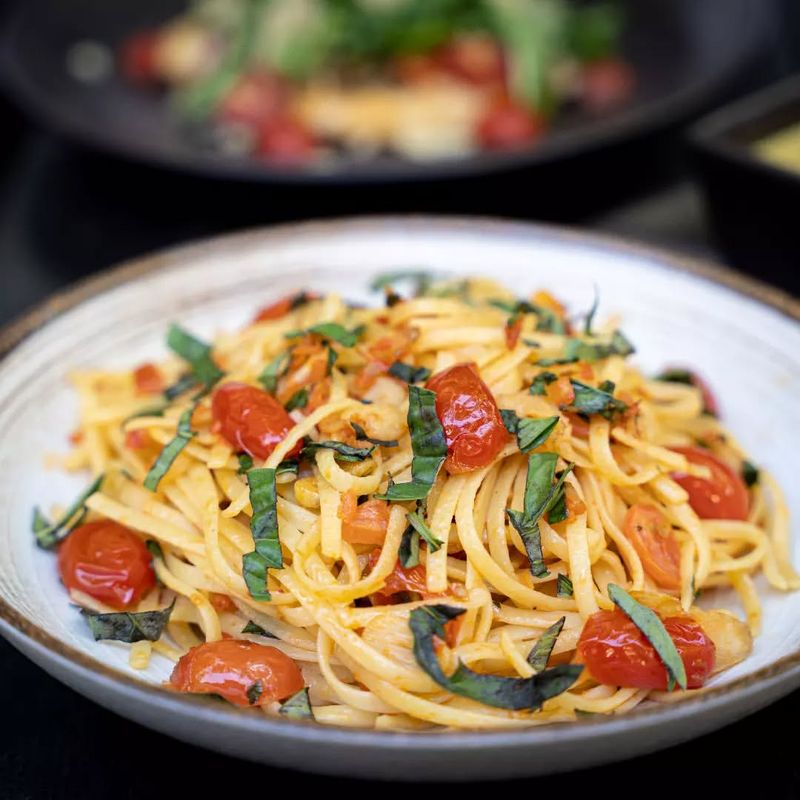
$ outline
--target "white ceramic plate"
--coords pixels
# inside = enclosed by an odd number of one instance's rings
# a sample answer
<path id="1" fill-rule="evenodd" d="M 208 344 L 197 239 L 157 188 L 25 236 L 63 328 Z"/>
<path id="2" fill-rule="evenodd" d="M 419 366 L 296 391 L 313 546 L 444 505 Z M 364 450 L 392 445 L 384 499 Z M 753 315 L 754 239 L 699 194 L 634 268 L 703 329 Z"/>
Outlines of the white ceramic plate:
<path id="1" fill-rule="evenodd" d="M 144 674 L 128 668 L 126 647 L 93 641 L 58 581 L 53 556 L 35 548 L 30 531 L 31 507 L 72 499 L 86 482 L 43 469 L 45 454 L 64 447 L 75 418 L 76 403 L 64 376 L 75 367 L 131 365 L 163 355 L 166 324 L 175 319 L 203 337 L 244 324 L 259 305 L 300 287 L 339 292 L 354 300 L 369 301 L 369 277 L 386 270 L 423 266 L 448 275 L 490 275 L 524 294 L 540 286 L 552 289 L 574 309 L 589 308 L 597 285 L 602 300 L 601 315 L 621 314 L 626 332 L 639 349 L 635 359 L 648 371 L 667 365 L 692 365 L 708 378 L 718 394 L 725 419 L 755 460 L 772 470 L 786 491 L 794 520 L 800 519 L 800 490 L 796 431 L 800 430 L 800 304 L 771 289 L 660 253 L 554 228 L 480 220 L 391 218 L 290 226 L 213 240 L 134 262 L 55 298 L 0 336 L 0 352 L 7 352 L 0 371 L 0 632 L 41 667 L 90 698 L 127 717 L 190 742 L 246 758 L 308 770 L 353 776 L 407 779 L 464 779 L 519 776 L 582 767 L 655 749 L 708 732 L 753 711 L 800 685 L 800 593 L 784 595 L 764 588 L 764 630 L 748 660 L 714 679 L 708 692 L 681 704 L 640 708 L 628 715 L 511 732 L 407 734 L 352 730 L 262 717 L 206 698 L 180 696 L 159 688 L 171 666 L 158 658 Z M 796 558 L 800 561 L 800 532 L 795 524 Z"/>

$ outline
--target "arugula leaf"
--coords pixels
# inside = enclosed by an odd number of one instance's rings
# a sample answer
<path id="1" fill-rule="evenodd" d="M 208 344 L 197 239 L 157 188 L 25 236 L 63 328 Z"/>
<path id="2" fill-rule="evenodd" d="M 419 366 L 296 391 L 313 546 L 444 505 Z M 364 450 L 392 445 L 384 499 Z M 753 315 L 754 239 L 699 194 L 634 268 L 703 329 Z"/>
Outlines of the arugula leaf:
<path id="1" fill-rule="evenodd" d="M 574 593 L 572 582 L 568 576 L 558 573 L 556 584 L 556 597 L 573 597 Z"/>
<path id="2" fill-rule="evenodd" d="M 444 624 L 464 613 L 464 609 L 441 605 L 427 605 L 413 609 L 410 613 L 409 623 L 414 639 L 413 651 L 418 664 L 436 683 L 452 693 L 495 707 L 513 710 L 537 709 L 547 700 L 564 692 L 577 680 L 583 669 L 581 665 L 560 665 L 543 671 L 528 678 L 513 678 L 477 673 L 468 668 L 460 660 L 455 671 L 449 676 L 444 673 L 437 657 L 433 637 L 445 639 Z"/>
<path id="3" fill-rule="evenodd" d="M 566 618 L 562 616 L 558 621 L 544 631 L 533 646 L 527 658 L 527 662 L 537 673 L 543 671 L 546 667 L 557 639 L 564 626 Z"/>
<path id="4" fill-rule="evenodd" d="M 666 630 L 659 616 L 651 609 L 641 604 L 619 586 L 615 584 L 608 584 L 608 596 L 631 620 L 650 642 L 666 668 L 669 679 L 669 690 L 673 689 L 676 682 L 684 691 L 687 687 L 687 677 L 684 664 L 678 652 L 674 642 Z"/>
<path id="5" fill-rule="evenodd" d="M 741 474 L 745 484 L 749 487 L 756 485 L 759 481 L 760 476 L 759 469 L 748 460 L 743 460 L 741 468 Z"/>
<path id="6" fill-rule="evenodd" d="M 144 486 L 152 492 L 156 491 L 161 480 L 168 471 L 178 456 L 196 434 L 191 427 L 192 416 L 200 401 L 199 397 L 180 416 L 175 437 L 164 446 L 157 459 L 150 469 L 144 480 Z"/>
<path id="7" fill-rule="evenodd" d="M 193 375 L 198 382 L 209 388 L 215 384 L 224 374 L 213 360 L 211 354 L 212 350 L 211 346 L 197 339 L 176 324 L 172 324 L 168 332 L 167 345 L 179 356 L 189 363 Z"/>
<path id="8" fill-rule="evenodd" d="M 303 387 L 294 393 L 285 404 L 285 408 L 287 412 L 297 409 L 302 409 L 307 405 L 309 397 L 309 392 L 307 387 Z"/>
<path id="9" fill-rule="evenodd" d="M 426 542 L 430 552 L 435 552 L 441 548 L 443 542 L 434 536 L 430 528 L 422 517 L 416 510 L 415 512 L 408 512 L 406 516 L 409 523 Z"/>
<path id="10" fill-rule="evenodd" d="M 369 437 L 363 427 L 357 423 L 351 421 L 350 424 L 355 434 L 356 440 L 363 441 L 367 441 L 373 445 L 385 447 L 389 448 L 398 446 L 398 440 L 383 440 Z"/>
<path id="11" fill-rule="evenodd" d="M 50 522 L 43 514 L 38 506 L 33 508 L 32 531 L 36 537 L 37 545 L 43 549 L 51 549 L 68 536 L 71 532 L 81 521 L 86 514 L 85 504 L 88 498 L 100 489 L 105 475 L 101 473 L 73 502 L 60 518 L 54 522 Z M 76 515 L 81 515 L 76 519 Z"/>
<path id="12" fill-rule="evenodd" d="M 363 329 L 359 328 L 349 331 L 338 323 L 330 322 L 324 322 L 312 326 L 304 330 L 293 331 L 285 334 L 285 338 L 298 338 L 306 334 L 318 334 L 324 339 L 334 341 L 345 347 L 351 347 L 356 344 L 361 333 L 363 333 Z"/>
<path id="13" fill-rule="evenodd" d="M 411 384 L 423 382 L 429 378 L 432 372 L 428 369 L 423 367 L 416 367 L 396 360 L 390 367 L 388 371 L 389 374 L 407 383 Z"/>
<path id="14" fill-rule="evenodd" d="M 247 476 L 250 500 L 253 511 L 250 527 L 255 547 L 254 551 L 247 553 L 243 556 L 243 576 L 250 594 L 255 600 L 268 601 L 272 598 L 266 587 L 267 573 L 268 568 L 283 568 L 283 561 L 278 529 L 276 475 L 275 469 L 250 469 Z"/>
<path id="15" fill-rule="evenodd" d="M 285 351 L 277 356 L 267 364 L 257 378 L 267 392 L 274 395 L 277 388 L 278 380 L 285 374 L 290 362 L 290 351 Z"/>
<path id="16" fill-rule="evenodd" d="M 541 373 L 534 378 L 529 389 L 529 394 L 537 396 L 542 396 L 546 394 L 546 386 L 558 379 L 558 376 L 554 373 L 545 371 Z"/>
<path id="17" fill-rule="evenodd" d="M 241 632 L 243 634 L 257 635 L 269 638 L 277 639 L 279 638 L 250 619 L 243 628 Z"/>
<path id="18" fill-rule="evenodd" d="M 305 444 L 300 453 L 300 458 L 311 460 L 319 450 L 324 449 L 333 450 L 337 458 L 342 461 L 349 462 L 358 462 L 363 461 L 371 455 L 375 449 L 374 445 L 368 448 L 356 448 L 348 445 L 342 442 L 330 440 L 317 442 L 310 441 Z"/>
<path id="19" fill-rule="evenodd" d="M 161 610 L 138 612 L 123 612 L 99 613 L 85 609 L 80 610 L 81 615 L 86 619 L 95 640 L 113 640 L 128 643 L 133 643 L 141 641 L 158 641 L 170 617 L 175 605 L 175 599 L 171 605 Z"/>
<path id="20" fill-rule="evenodd" d="M 574 392 L 574 401 L 567 407 L 572 411 L 585 414 L 599 414 L 610 421 L 615 416 L 625 412 L 628 407 L 623 401 L 617 399 L 613 396 L 614 384 L 610 382 L 606 382 L 596 389 L 580 381 L 571 378 L 571 382 Z"/>
<path id="21" fill-rule="evenodd" d="M 407 417 L 408 426 L 411 436 L 413 457 L 411 467 L 412 481 L 401 484 L 390 483 L 386 493 L 381 495 L 375 495 L 376 499 L 403 501 L 410 500 L 418 500 L 426 498 L 447 455 L 447 444 L 443 428 L 436 413 L 435 401 L 436 397 L 435 392 L 413 385 L 409 385 L 409 405 Z"/>
<path id="22" fill-rule="evenodd" d="M 246 691 L 247 700 L 250 705 L 254 705 L 258 703 L 263 693 L 262 681 L 258 680 L 251 684 Z"/>
<path id="23" fill-rule="evenodd" d="M 409 525 L 404 532 L 398 551 L 398 559 L 403 567 L 410 568 L 417 566 L 419 563 L 419 548 L 420 536 L 417 530 L 413 526 Z"/>
<path id="24" fill-rule="evenodd" d="M 303 720 L 313 720 L 314 717 L 309 698 L 309 689 L 306 687 L 289 697 L 281 706 L 278 712 L 292 719 Z"/>
<path id="25" fill-rule="evenodd" d="M 248 470 L 252 468 L 254 462 L 252 456 L 246 453 L 238 453 L 237 458 L 239 462 L 239 467 L 237 471 L 238 474 L 246 474 Z"/>

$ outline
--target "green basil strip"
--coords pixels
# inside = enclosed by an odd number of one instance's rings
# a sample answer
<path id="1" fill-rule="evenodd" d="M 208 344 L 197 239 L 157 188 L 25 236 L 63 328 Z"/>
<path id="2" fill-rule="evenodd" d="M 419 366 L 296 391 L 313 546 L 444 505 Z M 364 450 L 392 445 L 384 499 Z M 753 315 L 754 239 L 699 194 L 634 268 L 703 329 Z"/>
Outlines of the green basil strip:
<path id="1" fill-rule="evenodd" d="M 666 370 L 657 375 L 656 380 L 663 382 L 667 382 L 678 383 L 693 386 L 695 385 L 694 376 L 690 371 L 678 368 Z"/>
<path id="2" fill-rule="evenodd" d="M 755 485 L 759 482 L 760 473 L 757 467 L 747 460 L 743 460 L 741 468 L 741 476 L 747 486 L 751 487 Z"/>
<path id="3" fill-rule="evenodd" d="M 357 343 L 360 333 L 363 332 L 356 329 L 349 331 L 338 323 L 330 322 L 324 322 L 312 326 L 304 330 L 294 331 L 285 334 L 285 338 L 298 338 L 308 333 L 317 334 L 324 338 L 338 343 L 345 347 L 352 347 Z"/>
<path id="4" fill-rule="evenodd" d="M 415 367 L 400 361 L 393 362 L 388 371 L 389 374 L 407 383 L 411 384 L 423 382 L 429 378 L 432 372 L 428 369 L 423 367 Z"/>
<path id="5" fill-rule="evenodd" d="M 500 409 L 500 414 L 504 425 L 508 432 L 513 435 L 516 435 L 518 425 L 520 421 L 520 418 L 514 410 L 510 409 Z"/>
<path id="6" fill-rule="evenodd" d="M 519 448 L 522 453 L 526 453 L 542 445 L 549 437 L 559 422 L 559 416 L 538 419 L 530 418 L 525 418 L 520 420 L 518 424 L 516 433 Z"/>
<path id="7" fill-rule="evenodd" d="M 198 383 L 197 378 L 192 374 L 187 374 L 178 379 L 175 383 L 165 389 L 162 394 L 165 399 L 170 402 L 190 390 L 196 387 Z"/>
<path id="8" fill-rule="evenodd" d="M 149 641 L 154 642 L 159 640 L 174 608 L 175 600 L 166 608 L 160 610 L 137 612 L 125 612 L 99 613 L 85 609 L 81 609 L 80 613 L 86 620 L 95 640 L 112 640 L 128 643 L 133 643 L 141 641 Z"/>
<path id="9" fill-rule="evenodd" d="M 584 669 L 579 665 L 560 665 L 543 671 L 528 678 L 513 678 L 477 673 L 468 668 L 460 661 L 455 671 L 449 676 L 444 673 L 437 657 L 434 645 L 434 637 L 445 639 L 444 624 L 464 613 L 464 609 L 441 605 L 425 605 L 410 611 L 409 623 L 414 639 L 413 651 L 418 664 L 434 681 L 448 691 L 490 706 L 512 710 L 537 709 L 547 700 L 562 693 L 571 687 Z"/>
<path id="10" fill-rule="evenodd" d="M 309 397 L 309 392 L 307 387 L 303 387 L 294 393 L 285 404 L 285 408 L 287 412 L 297 409 L 302 409 L 307 405 Z"/>
<path id="11" fill-rule="evenodd" d="M 243 634 L 257 635 L 269 638 L 278 639 L 276 635 L 268 631 L 261 626 L 251 620 L 249 620 L 243 628 L 241 632 Z"/>
<path id="12" fill-rule="evenodd" d="M 329 343 L 326 342 L 327 355 L 326 368 L 326 375 L 330 376 L 338 358 L 338 354 L 336 350 L 331 347 Z"/>
<path id="13" fill-rule="evenodd" d="M 563 335 L 566 329 L 563 321 L 551 310 L 531 303 L 527 301 L 518 301 L 513 303 L 501 300 L 490 300 L 489 304 L 495 307 L 508 312 L 512 319 L 521 314 L 536 314 L 537 318 L 536 331 L 547 332 Z"/>
<path id="14" fill-rule="evenodd" d="M 160 544 L 155 540 L 150 539 L 146 540 L 145 544 L 148 550 L 154 558 L 160 558 L 163 562 L 164 558 L 163 551 Z"/>
<path id="15" fill-rule="evenodd" d="M 542 372 L 534 378 L 529 389 L 529 394 L 537 396 L 542 396 L 546 394 L 546 386 L 557 380 L 557 375 L 551 372 Z"/>
<path id="16" fill-rule="evenodd" d="M 592 327 L 595 316 L 599 306 L 599 293 L 595 285 L 595 290 L 593 303 L 585 318 L 584 327 L 584 334 L 588 336 L 592 335 Z"/>
<path id="17" fill-rule="evenodd" d="M 276 477 L 286 474 L 292 474 L 297 476 L 299 472 L 299 462 L 296 460 L 285 460 L 280 462 L 276 469 Z"/>
<path id="18" fill-rule="evenodd" d="M 372 280 L 369 287 L 373 291 L 379 291 L 395 283 L 402 282 L 411 282 L 415 287 L 415 294 L 419 295 L 425 293 L 432 282 L 432 277 L 430 273 L 423 271 L 393 271 L 391 272 L 383 273 Z"/>
<path id="19" fill-rule="evenodd" d="M 373 445 L 385 447 L 389 448 L 398 446 L 398 440 L 383 440 L 369 437 L 363 427 L 357 423 L 349 422 L 356 436 L 356 440 L 363 441 L 367 441 Z"/>
<path id="20" fill-rule="evenodd" d="M 144 486 L 152 492 L 156 491 L 161 480 L 168 471 L 178 456 L 196 434 L 191 428 L 191 418 L 199 403 L 199 397 L 180 416 L 175 437 L 165 445 L 144 480 Z"/>
<path id="21" fill-rule="evenodd" d="M 563 357 L 555 358 L 541 359 L 535 363 L 540 366 L 547 366 L 574 363 L 580 361 L 591 363 L 599 361 L 614 355 L 627 356 L 635 352 L 635 348 L 620 331 L 614 331 L 610 343 L 590 343 L 577 339 L 569 339 L 566 343 Z"/>
<path id="22" fill-rule="evenodd" d="M 558 637 L 562 630 L 566 619 L 565 617 L 561 617 L 558 621 L 544 631 L 534 645 L 531 650 L 527 658 L 528 664 L 533 668 L 535 672 L 542 672 L 546 667 Z"/>
<path id="23" fill-rule="evenodd" d="M 611 391 L 607 391 L 607 383 L 597 389 L 574 379 L 570 379 L 574 392 L 574 401 L 567 407 L 572 411 L 587 414 L 598 414 L 610 420 L 616 415 L 623 413 L 627 410 L 627 405 L 613 396 L 613 384 L 611 384 Z"/>
<path id="24" fill-rule="evenodd" d="M 427 543 L 429 552 L 435 552 L 441 548 L 443 542 L 434 536 L 430 528 L 419 513 L 416 511 L 414 512 L 408 512 L 406 516 L 409 523 Z"/>
<path id="25" fill-rule="evenodd" d="M 549 573 L 544 561 L 539 524 L 523 513 L 508 508 L 506 512 L 510 522 L 520 535 L 530 562 L 530 572 L 536 577 L 546 577 Z"/>
<path id="26" fill-rule="evenodd" d="M 35 536 L 38 546 L 44 549 L 52 549 L 61 541 L 78 525 L 85 514 L 85 504 L 89 497 L 100 490 L 105 474 L 100 474 L 73 502 L 60 518 L 54 522 L 50 522 L 43 514 L 38 506 L 33 509 L 32 531 Z M 80 515 L 76 520 L 76 515 Z"/>
<path id="27" fill-rule="evenodd" d="M 237 471 L 238 474 L 246 474 L 253 466 L 254 462 L 252 456 L 246 453 L 238 453 L 237 458 L 239 463 L 239 467 Z"/>
<path id="28" fill-rule="evenodd" d="M 258 680 L 249 686 L 246 692 L 249 705 L 256 705 L 259 701 L 263 693 L 262 681 Z"/>
<path id="29" fill-rule="evenodd" d="M 568 510 L 566 502 L 566 496 L 563 485 L 554 500 L 547 514 L 547 520 L 549 524 L 553 525 L 568 519 Z"/>
<path id="30" fill-rule="evenodd" d="M 410 482 L 399 484 L 390 483 L 386 493 L 374 497 L 381 499 L 400 501 L 418 500 L 426 498 L 447 455 L 447 444 L 444 431 L 436 413 L 435 401 L 436 397 L 434 392 L 410 384 L 407 422 L 411 437 L 413 455 L 411 468 L 412 478 Z"/>
<path id="31" fill-rule="evenodd" d="M 333 450 L 339 461 L 352 462 L 360 462 L 371 456 L 375 449 L 374 445 L 368 448 L 356 448 L 339 441 L 324 441 L 316 442 L 310 441 L 301 449 L 300 458 L 313 459 L 316 454 L 319 450 L 326 449 Z"/>
<path id="32" fill-rule="evenodd" d="M 289 351 L 285 351 L 276 357 L 266 365 L 258 377 L 258 380 L 267 392 L 274 395 L 276 391 L 278 381 L 286 372 L 290 362 L 290 355 Z"/>
<path id="33" fill-rule="evenodd" d="M 289 698 L 281 705 L 279 712 L 291 719 L 302 720 L 313 720 L 314 718 L 312 709 L 309 698 L 309 689 L 305 687 Z"/>
<path id="34" fill-rule="evenodd" d="M 276 471 L 272 469 L 251 469 L 247 474 L 250 500 L 253 511 L 250 526 L 255 546 L 255 550 L 243 556 L 243 576 L 249 592 L 254 599 L 265 601 L 272 599 L 266 587 L 267 573 L 268 568 L 283 568 L 283 560 L 278 530 L 277 507 Z"/>
<path id="35" fill-rule="evenodd" d="M 409 525 L 404 532 L 398 551 L 398 559 L 403 567 L 410 568 L 417 566 L 419 563 L 419 548 L 420 536 L 417 530 L 413 526 Z"/>
<path id="36" fill-rule="evenodd" d="M 168 332 L 167 344 L 175 353 L 188 362 L 197 381 L 208 387 L 213 386 L 224 374 L 214 362 L 211 355 L 211 346 L 197 339 L 177 325 L 172 324 Z"/>
<path id="37" fill-rule="evenodd" d="M 572 581 L 568 576 L 558 573 L 556 584 L 556 597 L 573 597 L 574 593 Z"/>
<path id="38" fill-rule="evenodd" d="M 666 630 L 659 616 L 651 609 L 641 604 L 619 586 L 615 584 L 608 584 L 608 596 L 631 620 L 650 642 L 666 668 L 669 678 L 669 690 L 673 689 L 676 682 L 684 691 L 687 687 L 687 677 L 684 664 L 678 652 L 674 642 Z"/>

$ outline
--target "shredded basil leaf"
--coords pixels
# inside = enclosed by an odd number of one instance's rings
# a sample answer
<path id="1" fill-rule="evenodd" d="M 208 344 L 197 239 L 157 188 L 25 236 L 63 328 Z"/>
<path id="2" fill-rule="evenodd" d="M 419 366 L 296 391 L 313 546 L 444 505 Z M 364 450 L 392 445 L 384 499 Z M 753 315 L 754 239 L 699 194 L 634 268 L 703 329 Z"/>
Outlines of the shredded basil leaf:
<path id="1" fill-rule="evenodd" d="M 536 331 L 547 332 L 563 335 L 566 331 L 564 323 L 552 310 L 523 300 L 512 303 L 507 301 L 499 300 L 490 300 L 489 304 L 495 307 L 508 312 L 511 316 L 508 322 L 513 324 L 513 320 L 521 314 L 535 314 L 537 318 Z"/>
<path id="2" fill-rule="evenodd" d="M 507 431 L 512 435 L 516 435 L 517 429 L 520 419 L 514 410 L 510 409 L 500 409 L 500 414 L 504 425 Z"/>
<path id="3" fill-rule="evenodd" d="M 243 634 L 257 635 L 269 638 L 277 639 L 279 638 L 250 619 L 243 628 L 241 632 Z"/>
<path id="4" fill-rule="evenodd" d="M 574 390 L 574 401 L 567 407 L 572 411 L 585 414 L 599 414 L 610 421 L 615 416 L 625 412 L 628 407 L 625 403 L 613 397 L 614 384 L 610 382 L 604 382 L 600 387 L 595 388 L 571 378 L 571 383 Z"/>
<path id="5" fill-rule="evenodd" d="M 330 345 L 327 341 L 325 344 L 327 351 L 326 374 L 328 376 L 330 376 L 333 368 L 338 358 L 338 354 L 336 350 Z"/>
<path id="6" fill-rule="evenodd" d="M 411 282 L 415 288 L 414 291 L 415 295 L 420 295 L 426 292 L 432 282 L 432 277 L 430 273 L 423 271 L 391 271 L 378 276 L 371 282 L 369 288 L 373 291 L 379 291 L 384 288 L 398 282 Z"/>
<path id="7" fill-rule="evenodd" d="M 168 471 L 178 456 L 196 434 L 191 427 L 192 416 L 200 401 L 199 397 L 180 416 L 175 437 L 165 445 L 144 480 L 144 486 L 152 492 L 156 491 L 161 480 Z"/>
<path id="8" fill-rule="evenodd" d="M 313 720 L 314 718 L 312 709 L 309 698 L 309 689 L 306 687 L 301 690 L 286 700 L 280 707 L 279 712 L 292 719 L 303 720 Z"/>
<path id="9" fill-rule="evenodd" d="M 666 630 L 659 616 L 651 609 L 641 604 L 619 586 L 615 584 L 608 584 L 608 596 L 631 620 L 650 642 L 667 670 L 671 689 L 676 682 L 683 690 L 687 689 L 687 677 L 684 664 L 678 652 L 674 642 Z"/>
<path id="10" fill-rule="evenodd" d="M 363 427 L 357 423 L 351 421 L 350 424 L 356 436 L 356 440 L 363 441 L 367 441 L 373 445 L 385 447 L 389 448 L 398 446 L 398 440 L 383 440 L 369 437 Z"/>
<path id="11" fill-rule="evenodd" d="M 558 621 L 544 631 L 533 646 L 527 658 L 528 664 L 538 673 L 545 669 L 554 647 L 557 639 L 563 628 L 566 618 L 562 616 Z"/>
<path id="12" fill-rule="evenodd" d="M 382 495 L 376 495 L 376 499 L 382 499 L 399 501 L 418 500 L 426 498 L 447 455 L 447 444 L 443 428 L 436 413 L 435 401 L 436 397 L 434 392 L 410 384 L 407 422 L 411 437 L 413 455 L 411 468 L 412 478 L 410 482 L 399 484 L 390 483 L 386 493 Z"/>
<path id="13" fill-rule="evenodd" d="M 224 374 L 212 359 L 210 346 L 194 337 L 176 324 L 172 324 L 168 332 L 167 344 L 175 353 L 188 362 L 197 381 L 208 388 L 214 385 Z"/>
<path id="14" fill-rule="evenodd" d="M 413 526 L 409 525 L 404 532 L 398 551 L 398 558 L 402 566 L 406 568 L 411 568 L 419 565 L 419 548 L 420 536 L 417 530 Z"/>
<path id="15" fill-rule="evenodd" d="M 165 389 L 162 394 L 165 399 L 170 402 L 191 389 L 196 388 L 198 381 L 194 374 L 187 374 L 178 379 L 175 383 Z"/>
<path id="16" fill-rule="evenodd" d="M 570 339 L 565 343 L 564 357 L 540 359 L 535 363 L 540 366 L 548 366 L 574 363 L 579 361 L 593 363 L 615 355 L 627 356 L 635 352 L 635 348 L 620 331 L 614 331 L 610 343 L 590 343 L 577 339 Z"/>
<path id="17" fill-rule="evenodd" d="M 596 285 L 595 287 L 594 298 L 592 306 L 586 316 L 584 324 L 584 334 L 588 336 L 592 335 L 592 326 L 599 304 L 599 293 Z"/>
<path id="18" fill-rule="evenodd" d="M 368 448 L 357 448 L 338 441 L 322 441 L 318 442 L 310 441 L 301 449 L 300 457 L 311 460 L 320 449 L 326 449 L 333 450 L 338 460 L 348 462 L 360 462 L 371 456 L 375 449 L 374 445 Z"/>
<path id="19" fill-rule="evenodd" d="M 99 613 L 85 609 L 81 609 L 80 613 L 86 620 L 95 640 L 112 640 L 128 643 L 133 643 L 141 641 L 156 641 L 160 638 L 174 608 L 175 600 L 167 608 L 152 611 Z"/>
<path id="20" fill-rule="evenodd" d="M 560 665 L 540 672 L 528 678 L 513 678 L 477 673 L 467 667 L 460 661 L 455 671 L 449 676 L 444 673 L 437 657 L 434 644 L 434 637 L 445 639 L 444 624 L 464 613 L 464 609 L 441 605 L 427 605 L 412 609 L 409 622 L 414 639 L 413 651 L 418 664 L 436 683 L 452 693 L 495 707 L 514 710 L 539 708 L 545 701 L 566 691 L 577 680 L 583 669 L 581 665 Z"/>
<path id="21" fill-rule="evenodd" d="M 246 692 L 249 705 L 256 705 L 259 701 L 263 693 L 262 681 L 258 680 L 249 686 Z"/>
<path id="22" fill-rule="evenodd" d="M 307 405 L 309 397 L 309 392 L 307 387 L 303 387 L 294 393 L 285 404 L 285 408 L 287 412 L 297 409 L 302 409 Z"/>
<path id="23" fill-rule="evenodd" d="M 573 597 L 574 591 L 571 579 L 567 576 L 560 573 L 557 575 L 556 588 L 556 597 Z"/>
<path id="24" fill-rule="evenodd" d="M 760 473 L 757 467 L 747 460 L 743 460 L 741 468 L 741 474 L 745 484 L 749 487 L 756 485 L 759 481 Z"/>
<path id="25" fill-rule="evenodd" d="M 284 474 L 291 473 L 296 476 L 299 472 L 299 462 L 296 460 L 284 460 L 276 467 L 276 477 Z"/>
<path id="26" fill-rule="evenodd" d="M 54 522 L 50 522 L 43 514 L 38 506 L 33 508 L 32 531 L 36 537 L 37 545 L 43 549 L 52 549 L 68 535 L 81 522 L 86 512 L 85 504 L 89 497 L 100 490 L 105 474 L 100 474 L 73 502 L 60 518 Z"/>
<path id="27" fill-rule="evenodd" d="M 537 396 L 542 396 L 546 394 L 546 386 L 557 380 L 558 376 L 551 372 L 542 372 L 534 378 L 529 389 L 529 394 Z"/>
<path id="28" fill-rule="evenodd" d="M 317 334 L 324 339 L 334 341 L 345 347 L 353 347 L 357 342 L 359 337 L 363 332 L 363 328 L 359 328 L 349 331 L 338 323 L 330 322 L 324 322 L 312 326 L 304 330 L 293 331 L 285 334 L 285 338 L 297 338 L 307 334 Z"/>
<path id="29" fill-rule="evenodd" d="M 268 568 L 283 568 L 283 561 L 278 528 L 277 509 L 276 470 L 264 468 L 250 470 L 247 474 L 250 500 L 253 511 L 250 527 L 255 547 L 254 551 L 247 553 L 243 556 L 243 576 L 250 594 L 255 600 L 268 601 L 272 598 L 266 586 Z"/>
<path id="30" fill-rule="evenodd" d="M 237 473 L 241 475 L 244 474 L 253 467 L 254 462 L 252 456 L 246 453 L 238 453 L 237 458 L 239 463 L 239 467 Z"/>
<path id="31" fill-rule="evenodd" d="M 689 371 L 684 369 L 676 368 L 666 370 L 655 377 L 657 381 L 677 383 L 694 386 L 695 382 L 693 374 Z"/>
<path id="32" fill-rule="evenodd" d="M 148 550 L 154 558 L 160 558 L 163 562 L 164 556 L 163 551 L 160 544 L 156 541 L 151 539 L 144 542 Z"/>
<path id="33" fill-rule="evenodd" d="M 422 517 L 418 511 L 406 513 L 407 519 L 409 523 L 427 543 L 429 552 L 436 552 L 442 546 L 443 542 L 434 536 L 430 528 Z"/>
<path id="34" fill-rule="evenodd" d="M 290 351 L 285 351 L 276 357 L 266 365 L 258 377 L 258 380 L 267 392 L 274 395 L 276 391 L 278 381 L 286 372 L 290 362 Z"/>
<path id="35" fill-rule="evenodd" d="M 407 383 L 412 384 L 423 382 L 429 378 L 432 372 L 428 369 L 423 367 L 416 367 L 396 360 L 390 367 L 388 371 L 389 374 Z"/>
<path id="36" fill-rule="evenodd" d="M 559 417 L 555 416 L 547 418 L 520 418 L 513 410 L 501 408 L 500 412 L 505 428 L 512 434 L 516 436 L 519 449 L 523 453 L 527 453 L 543 444 L 548 438 L 559 422 Z"/>

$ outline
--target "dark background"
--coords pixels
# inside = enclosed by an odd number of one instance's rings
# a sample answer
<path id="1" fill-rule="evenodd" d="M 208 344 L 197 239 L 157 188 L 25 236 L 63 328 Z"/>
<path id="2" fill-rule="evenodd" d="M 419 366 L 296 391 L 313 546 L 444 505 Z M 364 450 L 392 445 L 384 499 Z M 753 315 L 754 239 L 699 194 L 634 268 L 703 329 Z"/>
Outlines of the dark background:
<path id="1" fill-rule="evenodd" d="M 0 100 L 0 323 L 6 323 L 55 290 L 81 276 L 155 248 L 251 224 L 379 210 L 374 204 L 363 208 L 343 197 L 323 202 L 306 193 L 212 191 L 186 179 L 91 154 L 37 127 L 6 99 Z M 383 793 L 396 787 L 404 794 L 419 787 L 372 785 L 279 771 L 207 753 L 149 731 L 101 709 L 44 674 L 0 640 L 0 798 L 123 798 L 251 796 L 256 792 Z M 638 796 L 787 798 L 800 796 L 800 767 L 796 731 L 800 709 L 800 692 L 737 724 L 685 745 L 621 764 L 560 776 L 511 782 L 496 788 L 544 797 Z M 701 193 L 692 179 L 680 128 L 637 146 L 653 166 L 642 174 L 624 176 L 603 206 L 587 212 L 558 212 L 548 216 L 716 260 L 721 254 L 707 230 Z M 800 68 L 800 0 L 763 0 L 774 15 L 773 33 L 757 60 L 730 86 L 726 96 L 741 94 Z M 407 210 L 413 199 L 387 191 L 380 199 L 380 210 Z M 479 206 L 482 213 L 508 213 L 508 197 L 501 191 Z M 443 786 L 424 789 L 452 794 L 466 787 Z M 793 276 L 777 274 L 772 281 L 791 287 Z M 444 196 L 437 211 L 451 211 Z"/>

